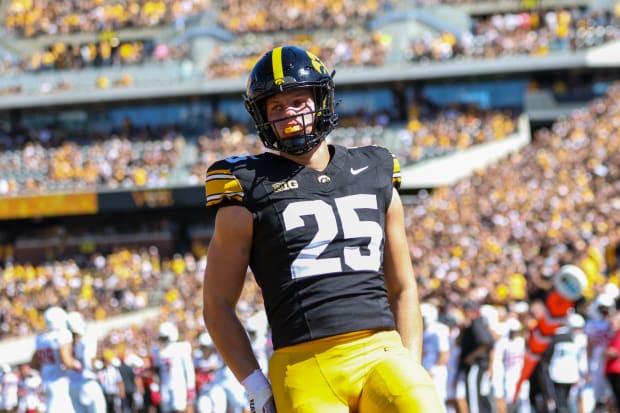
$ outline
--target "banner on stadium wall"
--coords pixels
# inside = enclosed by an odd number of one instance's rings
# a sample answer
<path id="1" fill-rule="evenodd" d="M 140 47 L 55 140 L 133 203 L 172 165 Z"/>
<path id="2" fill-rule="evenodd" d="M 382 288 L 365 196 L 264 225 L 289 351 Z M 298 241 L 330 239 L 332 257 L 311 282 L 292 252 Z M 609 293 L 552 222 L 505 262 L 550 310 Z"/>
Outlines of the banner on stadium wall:
<path id="1" fill-rule="evenodd" d="M 69 215 L 89 215 L 98 213 L 98 206 L 97 195 L 94 193 L 65 193 L 61 194 L 54 194 L 23 197 L 7 197 L 0 199 L 0 220 L 33 218 L 46 217 Z"/>
<path id="2" fill-rule="evenodd" d="M 90 215 L 111 212 L 129 212 L 137 210 L 194 207 L 204 207 L 205 203 L 204 186 L 129 190 L 127 191 L 114 191 L 94 193 L 73 193 L 53 194 L 23 197 L 10 197 L 0 198 L 0 220 L 36 218 L 75 215 Z"/>
<path id="3" fill-rule="evenodd" d="M 203 186 L 192 186 L 190 187 L 160 188 L 154 189 L 143 189 L 128 191 L 120 191 L 102 192 L 97 195 L 99 208 L 99 213 L 113 212 L 117 212 L 147 209 L 158 209 L 188 207 L 204 207 L 205 203 L 205 195 Z"/>

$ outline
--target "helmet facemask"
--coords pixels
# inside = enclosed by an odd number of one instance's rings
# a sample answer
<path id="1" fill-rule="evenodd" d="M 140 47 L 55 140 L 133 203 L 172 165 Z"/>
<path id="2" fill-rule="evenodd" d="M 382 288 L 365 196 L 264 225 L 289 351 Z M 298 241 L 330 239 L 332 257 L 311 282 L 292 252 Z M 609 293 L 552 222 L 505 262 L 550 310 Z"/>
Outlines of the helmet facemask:
<path id="1" fill-rule="evenodd" d="M 333 96 L 331 100 L 326 96 L 324 90 L 326 90 L 333 95 L 333 88 L 329 89 L 325 86 L 321 87 L 311 87 L 314 102 L 315 106 L 314 110 L 306 111 L 270 121 L 267 120 L 265 108 L 265 102 L 268 97 L 263 98 L 256 102 L 257 111 L 260 115 L 261 122 L 256 122 L 260 137 L 264 145 L 268 148 L 287 153 L 297 155 L 305 153 L 317 146 L 327 135 L 334 127 L 330 120 L 332 119 L 333 107 L 329 107 L 328 102 L 333 102 Z M 289 136 L 280 136 L 275 125 L 289 119 L 297 119 L 301 124 L 300 133 Z M 313 115 L 312 125 L 308 125 L 309 120 L 307 115 Z"/>
<path id="2" fill-rule="evenodd" d="M 265 147 L 278 151 L 295 155 L 304 154 L 318 145 L 333 129 L 338 121 L 334 106 L 334 82 L 324 66 L 316 57 L 299 48 L 287 46 L 282 48 L 282 56 L 283 78 L 274 79 L 272 58 L 268 53 L 256 66 L 249 80 L 247 93 L 244 97 L 246 108 L 254 120 L 259 136 Z M 285 91 L 302 89 L 309 88 L 312 92 L 315 107 L 314 111 L 300 113 L 271 121 L 267 120 L 265 103 L 267 98 L 274 95 Z M 279 137 L 275 124 L 284 120 L 298 117 L 302 119 L 302 134 L 286 137 Z M 312 113 L 314 117 L 313 125 L 308 132 L 305 116 Z"/>

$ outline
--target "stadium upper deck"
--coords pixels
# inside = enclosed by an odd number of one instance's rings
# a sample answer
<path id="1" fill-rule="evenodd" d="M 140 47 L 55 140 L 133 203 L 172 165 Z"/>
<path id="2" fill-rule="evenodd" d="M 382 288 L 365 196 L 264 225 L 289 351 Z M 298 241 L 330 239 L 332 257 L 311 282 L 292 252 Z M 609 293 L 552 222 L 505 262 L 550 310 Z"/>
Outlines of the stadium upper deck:
<path id="1" fill-rule="evenodd" d="M 0 8 L 0 19 L 6 24 L 0 42 L 4 55 L 0 92 L 14 98 L 0 103 L 0 107 L 8 108 L 91 101 L 95 90 L 99 100 L 211 94 L 241 91 L 244 84 L 243 75 L 261 52 L 278 43 L 294 41 L 310 48 L 340 71 L 339 84 L 455 77 L 574 68 L 589 68 L 603 65 L 592 54 L 575 52 L 577 45 L 590 46 L 617 38 L 613 22 L 618 13 L 618 6 L 612 2 L 561 0 L 526 2 L 487 1 L 481 2 L 384 1 L 363 3 L 353 10 L 346 7 L 347 2 L 316 2 L 317 10 L 303 12 L 295 2 L 285 5 L 288 12 L 267 16 L 261 11 L 270 9 L 261 1 L 243 2 L 243 8 L 236 1 L 184 1 L 136 2 L 121 13 L 111 0 L 82 15 L 68 3 L 50 8 L 54 13 L 14 0 Z M 516 53 L 506 49 L 506 44 L 518 42 L 524 30 L 530 34 L 532 48 L 545 55 L 529 59 L 525 50 L 519 50 L 517 58 L 488 60 L 490 49 L 494 58 Z M 486 28 L 493 38 L 480 35 L 480 28 L 503 21 L 514 22 L 527 17 L 528 25 L 515 33 L 506 28 Z M 468 58 L 456 64 L 438 63 L 420 66 L 415 59 L 445 60 L 446 50 L 452 58 L 460 54 Z M 97 17 L 104 23 L 96 26 Z M 312 16 L 315 20 L 298 16 Z"/>
<path id="2" fill-rule="evenodd" d="M 121 11 L 113 1 L 97 2 L 88 13 L 72 2 L 59 2 L 47 9 L 21 0 L 6 1 L 0 9 L 5 33 L 0 42 L 15 60 L 6 57 L 0 87 L 6 98 L 0 100 L 0 119 L 5 133 L 0 134 L 4 170 L 10 170 L 13 180 L 0 181 L 0 191 L 6 194 L 101 189 L 163 188 L 172 182 L 194 185 L 200 182 L 198 166 L 189 171 L 184 166 L 228 152 L 219 150 L 204 153 L 195 138 L 205 136 L 218 138 L 233 126 L 248 127 L 239 98 L 248 68 L 263 51 L 279 43 L 294 42 L 312 50 L 338 71 L 339 98 L 343 97 L 343 120 L 353 119 L 367 129 L 344 128 L 338 138 L 348 142 L 352 133 L 367 141 L 374 136 L 391 141 L 404 159 L 413 161 L 488 140 L 481 135 L 508 136 L 517 113 L 543 107 L 547 121 L 562 112 L 553 112 L 553 99 L 562 99 L 572 108 L 603 92 L 607 84 L 620 76 L 612 58 L 618 58 L 616 37 L 620 3 L 591 1 L 487 2 L 380 1 L 357 4 L 355 9 L 347 8 L 347 2 L 317 2 L 307 19 L 299 17 L 300 9 L 295 1 L 286 4 L 288 13 L 265 17 L 266 2 L 211 1 L 137 1 Z M 452 104 L 472 107 L 461 114 L 453 109 L 440 110 Z M 436 126 L 448 119 L 455 136 Z M 436 117 L 418 117 L 420 103 Z M 326 14 L 329 31 L 318 24 Z M 482 122 L 471 121 L 471 109 Z M 126 136 L 125 123 L 130 124 L 131 136 Z M 528 43 L 530 49 L 509 47 Z M 80 205 L 90 206 L 93 201 L 84 199 Z M 252 136 L 243 135 L 252 146 Z M 512 115 L 501 112 L 508 108 Z"/>

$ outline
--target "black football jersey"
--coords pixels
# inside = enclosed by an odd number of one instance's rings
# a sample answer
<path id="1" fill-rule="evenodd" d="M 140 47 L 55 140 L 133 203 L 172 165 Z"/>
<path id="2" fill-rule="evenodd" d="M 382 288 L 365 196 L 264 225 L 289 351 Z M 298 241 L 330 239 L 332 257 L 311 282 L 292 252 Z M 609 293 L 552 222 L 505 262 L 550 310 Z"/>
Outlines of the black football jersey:
<path id="1" fill-rule="evenodd" d="M 320 172 L 300 165 L 276 154 L 266 153 L 254 156 L 231 157 L 214 163 L 208 170 L 206 180 L 207 207 L 217 208 L 229 205 L 241 205 L 251 211 L 254 221 L 250 267 L 264 295 L 265 307 L 272 330 L 273 343 L 276 348 L 343 333 L 368 329 L 394 329 L 395 323 L 388 302 L 383 275 L 384 224 L 386 212 L 391 200 L 393 187 L 400 185 L 400 167 L 396 158 L 385 148 L 374 146 L 351 148 L 330 145 L 332 157 L 326 169 Z"/>

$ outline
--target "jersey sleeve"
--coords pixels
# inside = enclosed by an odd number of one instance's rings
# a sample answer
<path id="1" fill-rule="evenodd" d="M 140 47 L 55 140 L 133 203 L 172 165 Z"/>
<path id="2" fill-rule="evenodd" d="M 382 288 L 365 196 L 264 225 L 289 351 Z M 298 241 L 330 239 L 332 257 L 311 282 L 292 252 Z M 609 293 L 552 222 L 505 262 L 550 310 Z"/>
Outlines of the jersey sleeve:
<path id="1" fill-rule="evenodd" d="M 234 205 L 241 205 L 244 200 L 244 193 L 243 188 L 239 180 L 234 174 L 232 168 L 232 164 L 224 160 L 215 162 L 207 171 L 205 182 L 206 206 L 218 208 L 223 206 Z"/>

